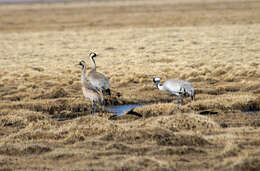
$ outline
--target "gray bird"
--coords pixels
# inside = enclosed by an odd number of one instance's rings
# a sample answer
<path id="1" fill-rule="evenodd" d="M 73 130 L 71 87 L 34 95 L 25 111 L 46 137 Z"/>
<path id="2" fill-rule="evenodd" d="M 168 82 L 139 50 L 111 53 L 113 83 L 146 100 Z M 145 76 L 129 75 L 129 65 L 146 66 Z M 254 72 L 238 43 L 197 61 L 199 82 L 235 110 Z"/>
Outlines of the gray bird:
<path id="1" fill-rule="evenodd" d="M 92 62 L 93 66 L 91 70 L 88 74 L 88 79 L 92 85 L 93 86 L 96 88 L 101 90 L 104 95 L 105 93 L 109 95 L 111 95 L 110 90 L 110 83 L 108 78 L 104 75 L 103 74 L 96 71 L 96 64 L 94 58 L 95 57 L 97 56 L 96 53 L 92 52 L 89 55 L 90 59 Z"/>
<path id="2" fill-rule="evenodd" d="M 86 96 L 84 97 L 90 100 L 92 104 L 92 108 L 91 112 L 93 115 L 96 111 L 96 103 L 99 103 L 97 104 L 102 105 L 104 100 L 102 92 L 101 92 L 97 89 L 91 85 L 87 82 L 85 72 L 86 74 L 86 64 L 84 60 L 80 61 L 78 65 L 81 65 L 82 67 L 81 79 L 83 95 Z"/>
<path id="3" fill-rule="evenodd" d="M 170 79 L 164 82 L 164 84 L 162 86 L 160 85 L 161 79 L 157 77 L 152 79 L 154 80 L 153 81 L 156 86 L 159 90 L 166 91 L 172 92 L 170 93 L 178 97 L 178 101 L 177 106 L 183 103 L 183 97 L 182 99 L 181 95 L 187 96 L 190 96 L 192 100 L 195 100 L 195 91 L 193 86 L 192 83 L 183 80 L 171 79 Z"/>

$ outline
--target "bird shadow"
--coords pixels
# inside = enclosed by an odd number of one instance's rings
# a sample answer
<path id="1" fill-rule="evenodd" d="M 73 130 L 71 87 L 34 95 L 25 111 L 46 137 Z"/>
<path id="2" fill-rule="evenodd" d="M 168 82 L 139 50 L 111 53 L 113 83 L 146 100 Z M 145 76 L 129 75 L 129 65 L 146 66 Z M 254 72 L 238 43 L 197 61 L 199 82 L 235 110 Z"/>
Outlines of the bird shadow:
<path id="1" fill-rule="evenodd" d="M 132 109 L 120 115 L 117 115 L 115 114 L 108 118 L 110 119 L 107 120 L 118 120 L 121 116 L 130 115 L 135 116 L 139 118 L 144 117 L 142 115 L 134 111 L 135 108 Z"/>
<path id="2" fill-rule="evenodd" d="M 212 111 L 205 110 L 207 111 L 202 111 L 198 114 L 203 115 L 214 115 L 218 114 L 218 112 Z"/>

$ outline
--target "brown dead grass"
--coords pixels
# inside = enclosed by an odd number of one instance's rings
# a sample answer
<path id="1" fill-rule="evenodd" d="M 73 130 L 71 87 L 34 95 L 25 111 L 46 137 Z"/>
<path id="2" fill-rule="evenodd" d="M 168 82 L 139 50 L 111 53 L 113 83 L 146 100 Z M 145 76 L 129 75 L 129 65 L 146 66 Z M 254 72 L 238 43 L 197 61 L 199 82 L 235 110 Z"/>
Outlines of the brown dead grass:
<path id="1" fill-rule="evenodd" d="M 83 170 L 87 168 L 91 170 L 249 170 L 259 170 L 259 114 L 242 114 L 243 111 L 260 110 L 260 76 L 259 67 L 260 41 L 256 35 L 260 35 L 260 5 L 257 1 L 231 0 L 221 2 L 213 0 L 205 1 L 147 1 L 90 2 L 86 3 L 20 4 L 5 4 L 0 6 L 0 67 L 0 166 L 4 170 Z M 81 68 L 74 65 L 82 59 L 86 61 L 89 70 L 91 64 L 88 58 L 89 50 L 93 50 L 100 55 L 96 57 L 97 70 L 107 75 L 110 79 L 112 87 L 112 97 L 106 97 L 106 105 L 145 103 L 152 105 L 142 107 L 116 118 L 100 106 L 96 115 L 90 115 L 90 102 L 82 97 L 80 81 Z M 152 84 L 152 77 L 161 77 L 163 81 L 170 78 L 184 79 L 192 82 L 196 90 L 196 102 L 185 97 L 184 102 L 173 114 L 169 114 L 176 104 L 177 98 L 155 88 Z"/>
<path id="2" fill-rule="evenodd" d="M 45 4 L 23 5 L 7 5 L 0 8 L 2 31 L 33 31 L 35 32 L 49 30 L 57 30 L 61 31 L 71 29 L 77 29 L 88 28 L 92 29 L 141 27 L 158 27 L 158 23 L 161 27 L 184 26 L 189 26 L 237 24 L 238 25 L 260 23 L 259 14 L 259 4 L 257 1 L 231 0 L 225 2 L 225 3 L 214 0 L 210 0 L 205 3 L 201 3 L 201 1 L 192 1 L 188 0 L 184 1 L 177 0 L 177 1 L 164 0 L 159 2 L 154 0 L 150 1 L 145 0 L 137 1 L 128 0 L 130 1 L 105 2 L 93 3 L 63 3 Z M 108 45 L 105 50 L 114 50 L 115 47 Z M 195 47 L 199 45 L 199 41 L 192 41 Z M 19 20 L 15 19 L 19 15 Z M 38 17 L 30 17 L 33 15 Z M 183 39 L 178 40 L 183 42 Z"/>

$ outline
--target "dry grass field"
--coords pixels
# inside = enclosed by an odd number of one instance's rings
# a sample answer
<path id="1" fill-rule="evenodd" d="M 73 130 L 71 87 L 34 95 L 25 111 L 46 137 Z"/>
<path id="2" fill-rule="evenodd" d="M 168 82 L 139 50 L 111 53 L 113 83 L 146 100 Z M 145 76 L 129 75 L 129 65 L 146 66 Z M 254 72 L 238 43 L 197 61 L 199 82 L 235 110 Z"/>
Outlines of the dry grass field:
<path id="1" fill-rule="evenodd" d="M 260 2 L 247 0 L 161 0 L 130 0 L 108 1 L 49 3 L 0 4 L 0 170 L 238 170 L 260 170 L 260 113 L 245 113 L 246 111 L 260 111 Z M 83 98 L 80 82 L 81 67 L 76 65 L 81 60 L 86 60 L 88 72 L 91 66 L 88 56 L 90 49 L 100 55 L 96 57 L 97 70 L 110 78 L 112 93 L 111 97 L 106 97 L 106 105 L 135 104 L 152 104 L 135 110 L 131 113 L 111 118 L 112 114 L 102 108 L 94 115 L 90 115 L 91 103 Z M 152 77 L 162 77 L 162 82 L 172 77 L 192 82 L 196 90 L 196 101 L 184 98 L 184 103 L 172 115 L 170 112 L 176 104 L 177 98 L 166 92 L 159 91 L 153 84 Z"/>

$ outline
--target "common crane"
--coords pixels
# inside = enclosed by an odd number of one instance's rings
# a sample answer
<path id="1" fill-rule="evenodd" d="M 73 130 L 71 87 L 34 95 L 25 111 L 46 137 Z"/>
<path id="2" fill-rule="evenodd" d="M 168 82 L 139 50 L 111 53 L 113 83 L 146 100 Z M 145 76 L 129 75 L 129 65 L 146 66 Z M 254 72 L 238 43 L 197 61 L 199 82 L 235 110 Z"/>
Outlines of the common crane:
<path id="1" fill-rule="evenodd" d="M 91 112 L 93 115 L 96 111 L 96 103 L 99 103 L 97 104 L 102 105 L 104 100 L 102 92 L 101 92 L 97 89 L 91 85 L 87 82 L 85 72 L 86 74 L 86 64 L 84 60 L 80 61 L 78 65 L 81 65 L 82 67 L 81 79 L 83 95 L 86 96 L 84 97 L 90 100 L 92 104 L 92 108 Z"/>
<path id="2" fill-rule="evenodd" d="M 190 96 L 192 100 L 195 100 L 195 91 L 193 86 L 192 83 L 182 80 L 172 79 L 166 80 L 162 86 L 160 85 L 161 79 L 157 77 L 152 79 L 154 80 L 153 81 L 156 86 L 159 90 L 165 91 L 169 91 L 170 92 L 178 97 L 178 101 L 177 106 L 183 103 L 183 97 L 182 99 L 181 95 L 187 96 Z M 176 109 L 174 108 L 172 112 Z"/>
<path id="3" fill-rule="evenodd" d="M 104 75 L 103 74 L 96 71 L 96 64 L 94 58 L 95 56 L 96 58 L 97 54 L 93 52 L 92 51 L 89 55 L 90 59 L 92 62 L 93 66 L 91 70 L 88 74 L 88 79 L 92 85 L 96 88 L 101 90 L 104 95 L 105 93 L 109 95 L 111 95 L 110 90 L 110 83 L 108 78 Z"/>

